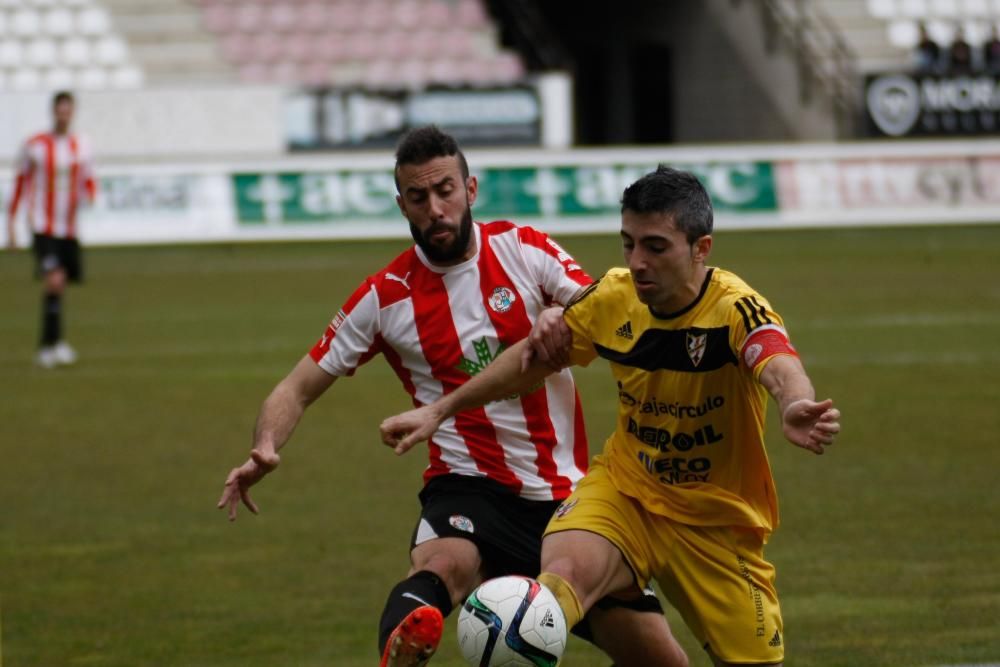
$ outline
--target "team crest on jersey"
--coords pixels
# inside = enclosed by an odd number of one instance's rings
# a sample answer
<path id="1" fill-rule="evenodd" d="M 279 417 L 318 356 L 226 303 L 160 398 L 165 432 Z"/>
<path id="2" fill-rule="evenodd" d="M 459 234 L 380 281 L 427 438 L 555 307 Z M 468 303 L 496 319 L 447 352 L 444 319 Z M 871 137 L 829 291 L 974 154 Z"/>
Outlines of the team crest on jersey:
<path id="1" fill-rule="evenodd" d="M 564 502 L 556 509 L 555 514 L 556 518 L 562 518 L 568 514 L 578 503 L 578 498 L 568 502 Z"/>
<path id="2" fill-rule="evenodd" d="M 515 293 L 509 287 L 497 287 L 492 293 L 488 300 L 490 306 L 495 312 L 502 313 L 509 311 L 517 299 Z"/>
<path id="3" fill-rule="evenodd" d="M 451 526 L 458 530 L 469 533 L 474 533 L 474 525 L 470 518 L 461 515 L 453 515 L 448 519 Z"/>
<path id="4" fill-rule="evenodd" d="M 691 332 L 687 332 L 686 339 L 686 346 L 689 357 L 693 365 L 697 367 L 703 358 L 707 345 L 707 333 L 695 334 Z"/>

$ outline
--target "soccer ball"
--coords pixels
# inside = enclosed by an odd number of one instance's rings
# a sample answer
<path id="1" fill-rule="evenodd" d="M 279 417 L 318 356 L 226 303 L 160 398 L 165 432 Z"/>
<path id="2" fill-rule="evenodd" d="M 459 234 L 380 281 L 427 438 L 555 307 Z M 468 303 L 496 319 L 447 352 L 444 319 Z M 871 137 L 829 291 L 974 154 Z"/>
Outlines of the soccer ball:
<path id="1" fill-rule="evenodd" d="M 486 581 L 469 596 L 460 612 L 457 625 L 460 650 L 469 664 L 475 667 L 556 667 L 565 648 L 567 633 L 564 615 L 551 591 L 534 579 L 517 576 L 505 576 Z"/>

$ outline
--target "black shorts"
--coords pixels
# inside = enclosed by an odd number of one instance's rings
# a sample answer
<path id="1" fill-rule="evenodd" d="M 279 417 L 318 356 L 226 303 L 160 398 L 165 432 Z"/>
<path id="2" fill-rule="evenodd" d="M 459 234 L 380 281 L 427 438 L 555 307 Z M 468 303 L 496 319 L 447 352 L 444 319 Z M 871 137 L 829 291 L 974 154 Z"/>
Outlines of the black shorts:
<path id="1" fill-rule="evenodd" d="M 69 281 L 76 283 L 82 282 L 83 276 L 82 254 L 78 240 L 74 239 L 59 238 L 41 234 L 35 234 L 33 238 L 33 250 L 36 261 L 35 276 L 40 278 L 49 272 L 59 268 L 64 269 Z"/>
<path id="2" fill-rule="evenodd" d="M 476 544 L 483 561 L 484 575 L 487 579 L 510 574 L 536 576 L 540 569 L 541 540 L 545 527 L 560 501 L 531 501 L 519 497 L 495 481 L 482 477 L 449 474 L 433 478 L 419 494 L 423 510 L 411 538 L 411 548 L 434 537 L 458 537 L 467 539 Z"/>
<path id="3" fill-rule="evenodd" d="M 448 474 L 433 478 L 419 494 L 422 510 L 411 539 L 411 548 L 436 537 L 457 537 L 467 539 L 476 544 L 483 562 L 484 579 L 507 575 L 537 576 L 541 569 L 540 558 L 542 537 L 548 522 L 561 501 L 534 501 L 521 498 L 498 483 L 483 477 Z M 600 608 L 621 607 L 663 614 L 663 609 L 652 590 L 633 602 L 606 597 L 597 602 Z M 585 619 L 572 629 L 574 634 L 592 641 L 590 629 Z"/>

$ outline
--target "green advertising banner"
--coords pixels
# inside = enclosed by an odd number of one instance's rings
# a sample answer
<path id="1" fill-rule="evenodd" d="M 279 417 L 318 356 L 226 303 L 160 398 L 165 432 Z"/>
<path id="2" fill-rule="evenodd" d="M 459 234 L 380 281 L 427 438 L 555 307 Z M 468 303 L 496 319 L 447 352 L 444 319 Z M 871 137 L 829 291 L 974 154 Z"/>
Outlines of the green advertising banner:
<path id="1" fill-rule="evenodd" d="M 341 170 L 330 172 L 239 173 L 232 176 L 237 215 L 241 225 L 270 225 L 324 223 L 343 221 L 396 221 L 395 187 L 392 171 Z M 626 186 L 655 168 L 655 163 L 604 166 L 488 167 L 478 172 L 479 197 L 474 209 L 478 219 L 511 218 L 517 219 L 542 217 L 550 219 L 569 217 L 618 215 L 621 193 Z M 695 173 L 705 185 L 718 212 L 761 212 L 778 210 L 771 162 L 719 162 L 715 163 L 671 165 Z"/>

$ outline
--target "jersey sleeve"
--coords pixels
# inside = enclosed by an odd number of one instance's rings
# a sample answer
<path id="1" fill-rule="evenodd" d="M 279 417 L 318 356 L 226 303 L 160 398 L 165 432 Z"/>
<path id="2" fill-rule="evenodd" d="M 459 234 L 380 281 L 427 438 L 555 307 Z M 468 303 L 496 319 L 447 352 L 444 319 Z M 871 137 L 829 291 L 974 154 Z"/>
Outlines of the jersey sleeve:
<path id="1" fill-rule="evenodd" d="M 526 259 L 540 288 L 553 302 L 566 305 L 580 289 L 592 283 L 592 278 L 586 273 L 575 259 L 546 234 L 531 227 L 518 227 L 518 237 Z"/>
<path id="2" fill-rule="evenodd" d="M 378 352 L 379 328 L 379 305 L 377 293 L 370 278 L 354 292 L 328 325 L 322 337 L 309 352 L 310 357 L 326 372 L 337 377 L 352 375 L 356 369 L 368 361 Z"/>
<path id="3" fill-rule="evenodd" d="M 742 368 L 753 375 L 757 380 L 769 360 L 780 355 L 799 356 L 791 343 L 781 318 L 761 295 L 752 292 L 741 295 L 733 301 L 730 316 L 731 344 Z"/>
<path id="4" fill-rule="evenodd" d="M 13 189 L 8 206 L 8 217 L 12 219 L 16 216 L 17 210 L 21 199 L 24 195 L 29 186 L 33 172 L 33 166 L 30 149 L 30 141 L 23 144 L 16 157 L 14 164 L 14 171 L 15 179 Z"/>
<path id="5" fill-rule="evenodd" d="M 569 303 L 564 311 L 564 319 L 572 334 L 572 346 L 570 352 L 570 360 L 573 365 L 588 366 L 597 356 L 593 335 L 595 320 L 595 307 L 601 297 L 599 293 L 600 281 L 595 281 L 578 296 Z"/>

